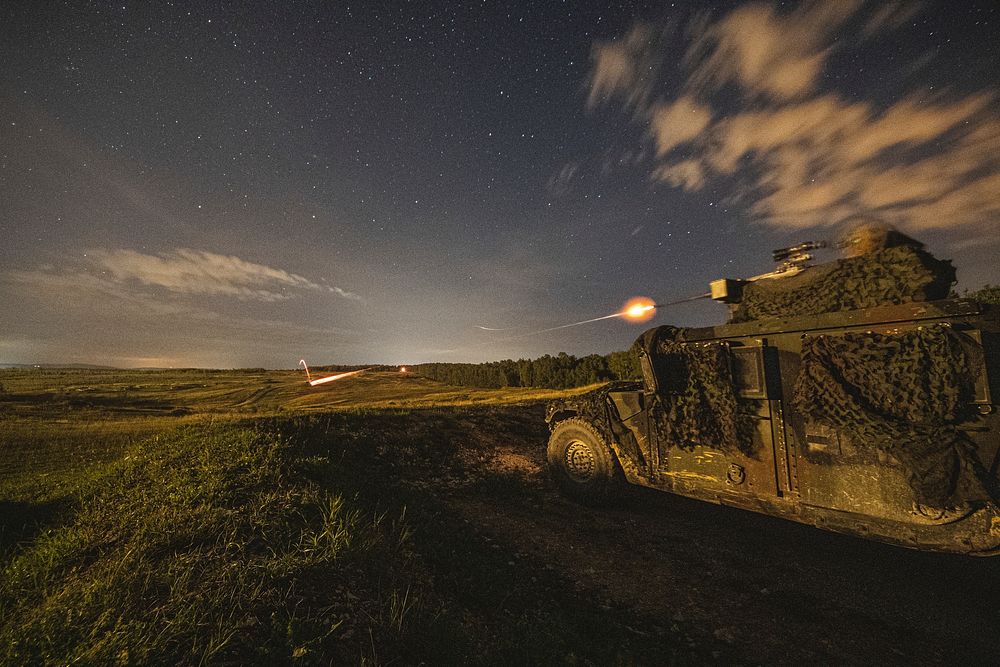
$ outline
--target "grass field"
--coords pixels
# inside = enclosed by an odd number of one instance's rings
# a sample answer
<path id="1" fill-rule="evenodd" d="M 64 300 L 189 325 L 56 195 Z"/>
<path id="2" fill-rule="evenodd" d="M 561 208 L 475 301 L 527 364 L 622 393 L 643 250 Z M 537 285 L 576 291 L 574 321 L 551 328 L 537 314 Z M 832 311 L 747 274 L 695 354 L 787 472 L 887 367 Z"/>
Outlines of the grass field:
<path id="1" fill-rule="evenodd" d="M 308 386 L 301 371 L 227 371 L 205 370 L 155 371 L 101 370 L 0 370 L 0 497 L 16 502 L 45 503 L 64 497 L 106 463 L 123 455 L 129 445 L 159 433 L 195 424 L 231 422 L 251 418 L 375 410 L 512 404 L 543 401 L 575 391 L 524 389 L 483 390 L 449 386 L 417 376 L 398 373 L 369 373 L 316 387 Z"/>
<path id="2" fill-rule="evenodd" d="M 296 372 L 47 370 L 0 371 L 0 664 L 363 664 L 598 665 L 767 664 L 993 664 L 996 642 L 980 629 L 995 621 L 1000 561 L 915 552 L 834 534 L 782 520 L 637 488 L 625 491 L 616 506 L 586 509 L 562 497 L 546 475 L 544 401 L 569 391 L 469 390 L 396 373 L 369 373 L 311 389 Z"/>
<path id="3" fill-rule="evenodd" d="M 412 456 L 409 477 L 460 475 L 453 440 L 478 432 L 485 438 L 526 437 L 545 443 L 539 403 L 568 392 L 547 390 L 470 390 L 398 373 L 370 373 L 313 388 L 296 372 L 49 370 L 0 371 L 0 663 L 255 663 L 342 664 L 504 662 L 512 659 L 573 656 L 581 631 L 577 618 L 532 607 L 526 619 L 501 618 L 488 630 L 481 619 L 493 615 L 439 581 L 440 576 L 488 577 L 496 556 L 490 550 L 455 559 L 471 547 L 443 518 L 436 502 L 400 486 L 395 464 Z M 500 572 L 481 593 L 489 600 L 524 586 Z M 518 491 L 501 476 L 482 488 L 502 494 Z"/>

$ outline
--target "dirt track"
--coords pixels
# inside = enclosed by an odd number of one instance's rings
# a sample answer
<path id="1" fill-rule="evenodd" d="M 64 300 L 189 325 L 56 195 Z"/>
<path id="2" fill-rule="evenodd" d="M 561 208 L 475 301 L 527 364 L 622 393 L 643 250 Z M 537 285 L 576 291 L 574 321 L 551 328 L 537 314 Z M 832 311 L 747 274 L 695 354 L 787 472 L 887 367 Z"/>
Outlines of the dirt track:
<path id="1" fill-rule="evenodd" d="M 726 664 L 996 664 L 995 630 L 1000 622 L 1000 559 L 924 553 L 831 533 L 787 521 L 638 488 L 630 489 L 615 507 L 592 510 L 560 497 L 543 468 L 547 434 L 541 405 L 528 407 L 414 411 L 368 421 L 341 446 L 355 470 L 366 471 L 362 486 L 378 505 L 391 497 L 404 504 L 416 523 L 415 546 L 426 564 L 435 594 L 462 611 L 463 625 L 480 630 L 482 661 L 493 664 L 507 661 L 645 664 L 720 662 Z M 581 646 L 580 656 L 519 655 L 512 646 L 518 633 L 560 608 L 564 621 L 547 632 L 575 632 L 562 646 Z M 351 422 L 327 427 L 328 439 Z M 521 626 L 510 624 L 511 617 L 530 619 Z"/>
<path id="2" fill-rule="evenodd" d="M 458 522 L 469 540 L 490 549 L 512 582 L 539 580 L 537 597 L 558 596 L 554 589 L 570 590 L 571 602 L 560 599 L 551 604 L 578 604 L 622 622 L 626 631 L 644 640 L 644 648 L 628 658 L 647 665 L 664 662 L 656 652 L 657 640 L 696 647 L 683 661 L 712 660 L 775 664 L 812 662 L 843 664 L 996 664 L 995 630 L 1000 619 L 1000 560 L 923 553 L 830 533 L 786 521 L 641 489 L 630 490 L 616 508 L 586 509 L 559 496 L 544 471 L 545 430 L 540 406 L 504 410 L 441 412 L 420 427 L 435 438 L 433 451 L 412 443 L 426 441 L 413 433 L 412 419 L 380 434 L 377 456 L 401 485 L 417 493 L 409 501 L 445 509 L 442 523 Z M 438 559 L 439 567 L 461 569 L 465 560 L 481 558 L 475 552 Z M 463 589 L 491 572 L 470 573 L 455 594 L 469 596 Z"/>
<path id="3" fill-rule="evenodd" d="M 642 612 L 654 624 L 686 620 L 714 638 L 730 645 L 749 662 L 798 663 L 804 661 L 954 664 L 958 660 L 988 665 L 994 653 L 992 630 L 997 624 L 998 563 L 951 556 L 937 557 L 864 542 L 729 509 L 642 492 L 630 497 L 627 509 L 593 510 L 573 506 L 545 489 L 541 508 L 510 503 L 502 510 L 476 499 L 455 499 L 460 508 L 509 546 L 554 564 L 584 590 Z"/>

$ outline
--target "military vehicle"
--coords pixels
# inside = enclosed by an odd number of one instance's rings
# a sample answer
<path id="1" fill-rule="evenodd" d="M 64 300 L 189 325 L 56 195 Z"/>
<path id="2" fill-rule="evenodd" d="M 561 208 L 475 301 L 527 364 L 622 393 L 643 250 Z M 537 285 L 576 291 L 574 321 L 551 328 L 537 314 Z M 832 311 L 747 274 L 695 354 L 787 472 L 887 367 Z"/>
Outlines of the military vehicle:
<path id="1" fill-rule="evenodd" d="M 950 262 L 935 259 L 918 243 L 891 230 L 867 228 L 844 241 L 855 250 L 845 259 L 809 267 L 811 243 L 776 252 L 775 257 L 787 261 L 777 272 L 748 280 L 721 280 L 712 284 L 712 296 L 731 305 L 731 322 L 720 326 L 682 329 L 662 325 L 644 332 L 633 348 L 642 368 L 642 382 L 614 382 L 586 395 L 549 404 L 546 417 L 551 432 L 547 452 L 550 471 L 561 490 L 584 503 L 601 503 L 625 482 L 785 518 L 822 528 L 921 549 L 981 555 L 1000 554 L 1000 484 L 1000 418 L 996 415 L 1000 376 L 1000 307 L 947 297 L 955 274 Z"/>

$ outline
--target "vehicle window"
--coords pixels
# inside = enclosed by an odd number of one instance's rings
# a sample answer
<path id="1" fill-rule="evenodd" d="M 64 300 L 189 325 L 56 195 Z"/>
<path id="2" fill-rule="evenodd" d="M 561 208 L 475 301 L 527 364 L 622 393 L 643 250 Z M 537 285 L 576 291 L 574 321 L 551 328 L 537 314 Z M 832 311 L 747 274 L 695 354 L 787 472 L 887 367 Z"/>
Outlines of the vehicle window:
<path id="1" fill-rule="evenodd" d="M 734 383 L 740 396 L 746 398 L 766 398 L 766 381 L 763 360 L 763 349 L 758 347 L 731 348 L 731 364 Z"/>

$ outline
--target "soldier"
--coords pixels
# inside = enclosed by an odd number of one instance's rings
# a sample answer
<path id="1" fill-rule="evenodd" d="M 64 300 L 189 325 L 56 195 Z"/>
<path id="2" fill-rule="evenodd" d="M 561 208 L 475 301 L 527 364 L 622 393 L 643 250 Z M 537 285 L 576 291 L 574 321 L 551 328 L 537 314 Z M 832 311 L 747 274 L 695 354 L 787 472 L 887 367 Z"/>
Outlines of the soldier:
<path id="1" fill-rule="evenodd" d="M 742 322 L 766 318 L 808 315 L 946 298 L 955 280 L 955 270 L 949 260 L 939 260 L 925 250 L 923 244 L 881 222 L 864 220 L 849 229 L 837 244 L 845 252 L 846 258 L 789 272 L 778 272 L 743 284 L 738 304 L 732 309 L 730 322 Z"/>

